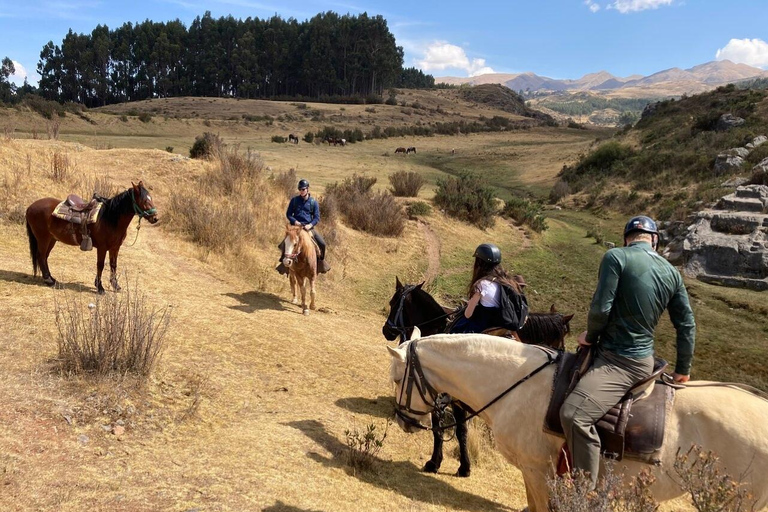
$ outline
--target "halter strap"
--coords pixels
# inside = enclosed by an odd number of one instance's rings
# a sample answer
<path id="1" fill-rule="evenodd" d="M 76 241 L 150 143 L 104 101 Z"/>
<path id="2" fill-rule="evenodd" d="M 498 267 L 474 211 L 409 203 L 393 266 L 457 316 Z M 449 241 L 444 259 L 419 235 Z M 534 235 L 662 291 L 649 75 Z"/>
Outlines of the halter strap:
<path id="1" fill-rule="evenodd" d="M 416 289 L 418 285 L 405 285 L 402 290 L 397 308 L 395 311 L 395 316 L 394 320 L 387 319 L 385 323 L 386 326 L 400 333 L 400 345 L 407 340 L 407 331 L 415 327 L 419 327 L 447 317 L 456 312 L 455 311 L 443 314 L 431 319 L 415 324 L 409 326 L 405 325 L 404 314 L 404 304 L 406 297 Z"/>
<path id="2" fill-rule="evenodd" d="M 133 187 L 131 188 L 130 193 L 132 201 L 135 214 L 139 215 L 140 218 L 147 217 L 156 213 L 157 209 L 153 207 L 148 210 L 144 210 L 140 207 L 136 201 Z"/>

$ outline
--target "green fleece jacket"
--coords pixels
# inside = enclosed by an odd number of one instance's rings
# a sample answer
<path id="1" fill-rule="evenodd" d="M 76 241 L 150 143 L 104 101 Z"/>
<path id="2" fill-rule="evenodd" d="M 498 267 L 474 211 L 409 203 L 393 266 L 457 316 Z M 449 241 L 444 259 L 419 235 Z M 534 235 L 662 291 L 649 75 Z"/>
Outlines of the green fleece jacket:
<path id="1" fill-rule="evenodd" d="M 600 266 L 598 286 L 593 297 L 588 317 L 587 341 L 591 343 L 599 342 L 603 348 L 626 357 L 643 358 L 653 354 L 654 330 L 664 310 L 668 308 L 671 320 L 677 332 L 677 359 L 674 372 L 684 375 L 690 375 L 695 341 L 695 321 L 684 284 L 679 272 L 667 261 L 655 252 L 648 242 L 633 242 L 626 247 L 610 249 L 604 256 Z"/>

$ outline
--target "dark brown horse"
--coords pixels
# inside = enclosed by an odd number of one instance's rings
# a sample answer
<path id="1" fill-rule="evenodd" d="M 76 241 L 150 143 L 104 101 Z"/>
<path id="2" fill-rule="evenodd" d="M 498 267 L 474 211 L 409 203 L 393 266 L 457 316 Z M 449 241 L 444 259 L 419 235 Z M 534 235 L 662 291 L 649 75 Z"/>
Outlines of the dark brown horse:
<path id="1" fill-rule="evenodd" d="M 392 341 L 399 337 L 401 343 L 410 338 L 416 326 L 424 336 L 446 332 L 448 318 L 455 312 L 442 306 L 428 293 L 422 289 L 423 283 L 416 285 L 402 284 L 396 278 L 396 290 L 390 301 L 390 313 L 382 329 L 383 334 L 387 340 Z M 524 327 L 517 334 L 523 343 L 543 345 L 562 350 L 564 346 L 564 338 L 570 332 L 569 323 L 574 315 L 563 315 L 556 312 L 553 305 L 549 313 L 530 313 Z M 446 405 L 449 400 L 456 425 L 456 436 L 459 446 L 460 466 L 457 475 L 465 478 L 470 475 L 471 466 L 467 446 L 467 426 L 465 421 L 467 412 L 460 402 L 452 401 L 447 397 Z M 438 431 L 433 431 L 433 452 L 431 458 L 423 467 L 423 471 L 435 473 L 439 470 L 443 457 L 442 451 L 443 437 Z M 439 415 L 433 414 L 433 425 L 438 425 L 440 421 Z"/>
<path id="2" fill-rule="evenodd" d="M 404 147 L 399 147 L 395 149 L 394 153 L 396 154 L 400 153 L 405 154 L 407 154 L 407 149 Z"/>
<path id="3" fill-rule="evenodd" d="M 117 278 L 117 261 L 119 249 L 126 236 L 127 229 L 136 214 L 154 224 L 158 219 L 153 202 L 141 180 L 138 185 L 132 184 L 131 188 L 109 199 L 104 200 L 98 220 L 89 226 L 89 230 L 93 245 L 97 250 L 97 272 L 94 284 L 100 294 L 105 292 L 101 279 L 106 253 L 109 252 L 111 277 L 110 282 L 114 290 L 121 290 Z M 61 200 L 49 197 L 37 200 L 29 206 L 26 212 L 26 226 L 35 277 L 39 266 L 45 285 L 54 286 L 56 281 L 51 274 L 48 264 L 48 258 L 57 241 L 70 245 L 77 246 L 81 244 L 83 237 L 80 227 L 51 215 Z"/>

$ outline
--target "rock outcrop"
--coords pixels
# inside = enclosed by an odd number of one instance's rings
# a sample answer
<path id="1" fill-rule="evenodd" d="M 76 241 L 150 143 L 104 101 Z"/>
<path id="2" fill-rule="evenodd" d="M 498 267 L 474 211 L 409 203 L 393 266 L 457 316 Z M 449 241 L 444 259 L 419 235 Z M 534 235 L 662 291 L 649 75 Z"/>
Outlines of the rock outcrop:
<path id="1" fill-rule="evenodd" d="M 665 225 L 662 234 L 662 242 L 668 242 L 662 254 L 673 263 L 683 265 L 683 272 L 687 275 L 711 283 L 763 291 L 768 289 L 768 186 L 762 185 L 738 186 L 734 193 L 724 196 L 717 204 L 715 208 L 698 212 L 692 217 L 690 225 L 675 223 Z"/>

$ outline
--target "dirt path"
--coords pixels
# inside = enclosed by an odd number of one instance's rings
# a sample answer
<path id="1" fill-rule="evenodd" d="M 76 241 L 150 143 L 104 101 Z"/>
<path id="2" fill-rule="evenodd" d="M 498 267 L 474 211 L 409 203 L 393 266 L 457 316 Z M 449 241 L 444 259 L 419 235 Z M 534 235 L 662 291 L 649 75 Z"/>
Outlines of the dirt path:
<path id="1" fill-rule="evenodd" d="M 419 220 L 419 225 L 423 233 L 427 251 L 428 263 L 428 267 L 424 277 L 426 286 L 429 287 L 437 276 L 440 271 L 441 241 L 437 235 L 428 224 L 422 220 Z"/>

